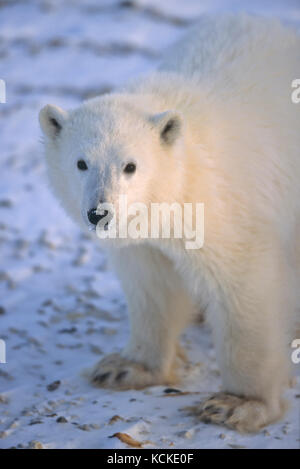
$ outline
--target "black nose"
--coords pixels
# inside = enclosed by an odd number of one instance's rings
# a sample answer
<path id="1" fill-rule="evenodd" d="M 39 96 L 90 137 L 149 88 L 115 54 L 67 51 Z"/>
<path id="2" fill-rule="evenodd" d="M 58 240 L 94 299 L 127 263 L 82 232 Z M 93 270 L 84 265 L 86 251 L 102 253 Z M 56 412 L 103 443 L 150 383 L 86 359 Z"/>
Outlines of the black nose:
<path id="1" fill-rule="evenodd" d="M 87 213 L 89 221 L 94 225 L 98 225 L 96 224 L 103 218 L 108 215 L 108 211 L 106 210 L 103 211 L 103 214 L 100 215 L 96 213 L 97 209 L 95 208 L 91 208 Z"/>

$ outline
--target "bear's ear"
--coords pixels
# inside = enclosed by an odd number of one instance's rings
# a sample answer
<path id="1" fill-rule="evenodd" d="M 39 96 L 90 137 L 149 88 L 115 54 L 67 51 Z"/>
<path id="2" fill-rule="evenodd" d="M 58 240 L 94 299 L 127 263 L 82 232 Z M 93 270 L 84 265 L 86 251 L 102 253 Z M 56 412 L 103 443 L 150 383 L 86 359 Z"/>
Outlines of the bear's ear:
<path id="1" fill-rule="evenodd" d="M 172 145 L 177 139 L 181 135 L 182 129 L 182 119 L 179 113 L 174 111 L 168 111 L 152 116 L 151 120 L 155 125 L 159 132 L 161 143 L 168 145 Z"/>
<path id="2" fill-rule="evenodd" d="M 62 129 L 66 121 L 68 116 L 67 112 L 60 108 L 56 106 L 52 105 L 47 105 L 43 108 L 42 108 L 39 114 L 39 120 L 41 128 L 45 135 L 53 139 L 58 136 Z"/>

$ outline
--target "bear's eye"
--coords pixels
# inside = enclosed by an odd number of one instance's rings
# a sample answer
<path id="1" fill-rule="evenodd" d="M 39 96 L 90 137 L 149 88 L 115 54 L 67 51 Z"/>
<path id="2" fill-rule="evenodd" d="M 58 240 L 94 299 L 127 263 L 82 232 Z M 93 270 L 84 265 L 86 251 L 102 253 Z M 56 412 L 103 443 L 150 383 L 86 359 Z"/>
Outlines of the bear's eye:
<path id="1" fill-rule="evenodd" d="M 86 162 L 83 160 L 78 160 L 77 165 L 77 166 L 79 170 L 83 170 L 83 171 L 88 169 Z"/>
<path id="2" fill-rule="evenodd" d="M 129 163 L 125 166 L 124 171 L 126 174 L 130 174 L 134 173 L 136 169 L 136 165 L 133 163 Z"/>

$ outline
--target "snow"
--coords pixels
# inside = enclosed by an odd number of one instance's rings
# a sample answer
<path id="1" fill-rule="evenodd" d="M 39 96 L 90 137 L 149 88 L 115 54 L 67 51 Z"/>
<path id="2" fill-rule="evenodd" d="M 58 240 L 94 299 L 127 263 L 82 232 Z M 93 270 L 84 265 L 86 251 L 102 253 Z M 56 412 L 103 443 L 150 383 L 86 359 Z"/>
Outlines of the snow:
<path id="1" fill-rule="evenodd" d="M 162 0 L 135 0 L 131 7 L 114 0 L 63 1 L 45 0 L 13 1 L 0 4 L 0 77 L 7 82 L 7 104 L 0 104 L 1 127 L 0 244 L 0 338 L 6 341 L 7 364 L 0 364 L 0 448 L 20 447 L 67 448 L 126 448 L 125 444 L 112 435 L 118 432 L 125 432 L 148 448 L 299 448 L 300 393 L 296 386 L 288 391 L 291 406 L 283 421 L 270 426 L 256 435 L 240 435 L 224 428 L 201 423 L 182 409 L 198 402 L 211 392 L 219 389 L 220 381 L 209 329 L 206 325 L 196 324 L 183 334 L 182 341 L 188 352 L 191 364 L 184 372 L 186 377 L 178 387 L 183 393 L 166 393 L 163 385 L 140 391 L 117 392 L 93 388 L 86 378 L 85 370 L 106 354 L 117 351 L 125 344 L 129 329 L 125 301 L 117 279 L 107 269 L 105 257 L 93 235 L 87 236 L 70 222 L 48 189 L 37 117 L 39 109 L 48 102 L 67 107 L 75 106 L 88 96 L 117 87 L 130 78 L 154 68 L 165 48 L 181 35 L 200 13 L 210 10 L 248 10 L 279 15 L 287 21 L 300 24 L 300 2 L 296 0 L 239 2 L 235 1 Z M 57 381 L 57 389 L 49 390 L 48 385 Z"/>

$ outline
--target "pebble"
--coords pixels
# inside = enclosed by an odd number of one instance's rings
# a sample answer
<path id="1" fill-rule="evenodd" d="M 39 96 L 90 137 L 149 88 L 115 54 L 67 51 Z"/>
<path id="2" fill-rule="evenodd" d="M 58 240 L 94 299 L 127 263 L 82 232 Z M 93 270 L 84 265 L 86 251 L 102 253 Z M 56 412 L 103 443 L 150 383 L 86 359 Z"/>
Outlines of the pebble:
<path id="1" fill-rule="evenodd" d="M 15 420 L 10 424 L 9 429 L 14 429 L 18 427 L 19 427 L 20 423 L 19 420 L 15 419 L 17 420 Z"/>
<path id="2" fill-rule="evenodd" d="M 84 431 L 90 431 L 91 428 L 90 425 L 86 424 L 81 424 L 83 425 L 78 425 L 78 428 Z"/>
<path id="3" fill-rule="evenodd" d="M 65 417 L 61 416 L 57 418 L 56 421 L 58 423 L 68 423 L 68 421 Z"/>
<path id="4" fill-rule="evenodd" d="M 179 393 L 182 392 L 178 389 L 172 388 L 166 388 L 165 390 L 164 388 L 164 393 L 167 394 L 175 393 Z"/>
<path id="5" fill-rule="evenodd" d="M 61 383 L 61 381 L 59 380 L 57 380 L 53 382 L 47 386 L 47 390 L 51 392 L 52 392 L 59 388 L 59 387 Z"/>
<path id="6" fill-rule="evenodd" d="M 288 434 L 290 430 L 289 426 L 288 425 L 284 425 L 282 428 L 283 435 L 284 434 Z"/>
<path id="7" fill-rule="evenodd" d="M 91 352 L 97 355 L 102 355 L 103 353 L 103 351 L 99 346 L 91 344 L 90 347 Z"/>
<path id="8" fill-rule="evenodd" d="M 77 332 L 77 328 L 76 327 L 72 327 L 70 328 L 64 328 L 58 331 L 61 334 L 72 334 L 76 332 Z"/>
<path id="9" fill-rule="evenodd" d="M 0 404 L 8 404 L 9 400 L 6 396 L 0 394 Z"/>
<path id="10" fill-rule="evenodd" d="M 35 419 L 31 420 L 29 424 L 30 426 L 40 424 L 41 424 L 44 422 L 40 419 Z"/>
<path id="11" fill-rule="evenodd" d="M 13 206 L 13 202 L 9 199 L 1 199 L 0 202 L 0 207 L 5 208 L 11 208 Z"/>
<path id="12" fill-rule="evenodd" d="M 118 415 L 113 415 L 115 416 L 111 417 L 108 423 L 109 425 L 113 424 L 118 421 L 124 421 L 124 418 Z"/>
<path id="13" fill-rule="evenodd" d="M 96 424 L 92 423 L 91 425 L 90 423 L 90 428 L 93 429 L 98 429 L 102 427 L 98 424 Z"/>
<path id="14" fill-rule="evenodd" d="M 35 440 L 31 440 L 33 441 L 30 441 L 28 446 L 30 450 L 31 449 L 44 449 L 44 446 L 42 442 Z"/>

